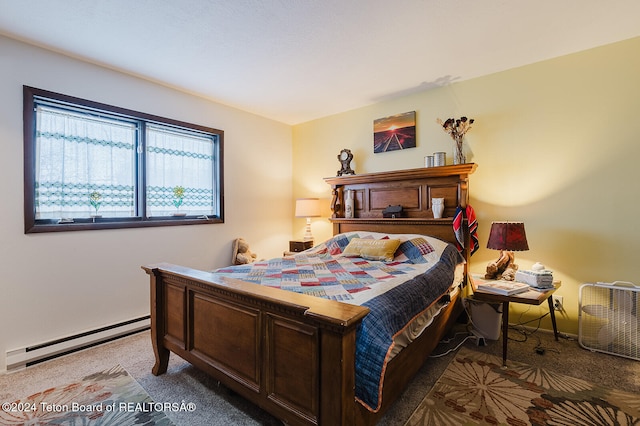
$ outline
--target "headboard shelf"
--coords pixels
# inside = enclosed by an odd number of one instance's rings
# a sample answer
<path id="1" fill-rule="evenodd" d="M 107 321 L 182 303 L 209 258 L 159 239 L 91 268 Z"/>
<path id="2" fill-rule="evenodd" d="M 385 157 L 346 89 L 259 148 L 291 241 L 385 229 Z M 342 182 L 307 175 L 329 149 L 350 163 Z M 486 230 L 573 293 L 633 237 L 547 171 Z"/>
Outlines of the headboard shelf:
<path id="1" fill-rule="evenodd" d="M 378 181 L 405 180 L 410 178 L 439 177 L 456 175 L 460 176 L 464 175 L 467 176 L 473 173 L 478 165 L 474 163 L 467 163 L 465 164 L 432 167 L 428 167 L 379 172 L 351 175 L 347 175 L 324 178 L 326 182 L 332 185 L 337 184 L 344 184 L 367 183 Z"/>
<path id="2" fill-rule="evenodd" d="M 457 165 L 400 170 L 325 178 L 326 182 L 332 186 L 331 220 L 335 225 L 351 227 L 363 222 L 344 222 L 356 220 L 383 220 L 382 212 L 388 205 L 403 205 L 403 220 L 437 220 L 450 225 L 457 206 L 467 207 L 468 201 L 468 178 L 477 168 L 475 162 Z M 345 219 L 344 210 L 344 196 L 349 189 L 353 191 L 355 200 L 354 219 Z M 445 204 L 444 219 L 434 219 L 431 207 L 433 198 L 444 198 Z"/>
<path id="3" fill-rule="evenodd" d="M 372 232 L 391 233 L 424 234 L 433 236 L 449 242 L 455 243 L 455 237 L 452 224 L 453 218 L 430 219 L 410 218 L 398 218 L 394 219 L 380 218 L 357 218 L 351 219 L 335 218 L 330 220 L 333 225 L 333 230 L 334 234 L 355 231 L 359 231 L 365 229 Z"/>

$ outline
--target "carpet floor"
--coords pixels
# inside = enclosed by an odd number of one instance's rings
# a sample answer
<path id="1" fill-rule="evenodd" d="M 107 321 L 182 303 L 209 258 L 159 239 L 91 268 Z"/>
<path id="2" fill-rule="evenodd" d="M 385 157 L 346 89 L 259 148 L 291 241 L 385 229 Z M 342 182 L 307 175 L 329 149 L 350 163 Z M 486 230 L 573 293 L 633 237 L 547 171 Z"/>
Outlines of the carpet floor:
<path id="1" fill-rule="evenodd" d="M 169 411 L 165 414 L 176 425 L 198 426 L 203 425 L 282 425 L 279 421 L 226 388 L 176 355 L 171 355 L 167 373 L 156 377 L 151 374 L 154 358 L 148 331 L 33 366 L 21 371 L 0 376 L 0 401 L 5 402 L 15 401 L 53 387 L 72 382 L 119 364 L 135 379 L 156 403 L 193 403 L 195 411 Z M 512 330 L 509 334 L 509 361 L 521 362 L 592 382 L 607 388 L 640 393 L 640 362 L 601 353 L 594 353 L 580 348 L 576 340 L 564 338 L 557 342 L 553 340 L 552 334 L 540 331 L 526 336 Z M 454 358 L 458 345 L 487 354 L 501 356 L 501 341 L 487 341 L 487 346 L 477 347 L 472 340 L 462 341 L 467 334 L 461 333 L 440 344 L 433 353 L 438 356 L 430 359 L 417 374 L 397 401 L 380 421 L 378 425 L 391 426 L 403 426 Z M 536 348 L 544 348 L 544 355 L 538 355 Z"/>
<path id="2" fill-rule="evenodd" d="M 552 425 L 592 425 L 607 426 L 640 424 L 640 397 L 635 393 L 607 389 L 587 381 L 517 362 L 510 362 L 508 367 L 502 367 L 502 358 L 462 347 L 408 421 L 406 426 L 511 425 L 533 426 Z"/>

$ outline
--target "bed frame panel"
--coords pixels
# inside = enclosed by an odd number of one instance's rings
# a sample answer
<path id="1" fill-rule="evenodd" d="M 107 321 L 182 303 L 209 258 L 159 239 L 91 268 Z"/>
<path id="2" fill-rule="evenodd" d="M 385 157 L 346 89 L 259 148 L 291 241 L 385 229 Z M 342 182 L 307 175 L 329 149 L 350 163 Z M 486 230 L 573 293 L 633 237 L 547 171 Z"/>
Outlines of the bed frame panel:
<path id="1" fill-rule="evenodd" d="M 210 273 L 170 264 L 158 264 L 142 267 L 150 275 L 152 344 L 156 359 L 152 372 L 156 375 L 166 373 L 170 352 L 174 352 L 228 387 L 285 422 L 294 425 L 373 425 L 394 402 L 463 310 L 459 293 L 420 337 L 388 363 L 385 375 L 382 406 L 378 412 L 372 413 L 355 400 L 355 346 L 357 326 L 369 311 L 365 308 L 230 279 L 215 284 Z M 456 205 L 466 206 L 468 201 L 468 177 L 475 169 L 475 164 L 329 178 L 325 179 L 332 187 L 334 232 L 361 231 L 396 233 L 422 233 L 453 242 L 452 217 L 433 219 L 430 208 L 430 197 L 444 195 L 448 208 L 444 213 L 452 216 Z M 343 194 L 346 189 L 357 189 L 361 194 L 357 200 L 357 217 L 349 220 L 342 217 Z M 382 219 L 381 209 L 391 200 L 396 204 L 407 203 L 409 217 L 398 219 Z"/>

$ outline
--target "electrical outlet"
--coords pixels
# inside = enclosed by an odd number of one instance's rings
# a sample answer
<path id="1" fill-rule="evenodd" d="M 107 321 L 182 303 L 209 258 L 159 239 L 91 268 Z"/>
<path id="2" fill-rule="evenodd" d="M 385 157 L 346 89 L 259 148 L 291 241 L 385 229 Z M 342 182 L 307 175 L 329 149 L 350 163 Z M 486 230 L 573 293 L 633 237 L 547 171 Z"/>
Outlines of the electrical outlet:
<path id="1" fill-rule="evenodd" d="M 552 295 L 553 299 L 554 309 L 558 311 L 562 311 L 563 309 L 563 296 Z"/>

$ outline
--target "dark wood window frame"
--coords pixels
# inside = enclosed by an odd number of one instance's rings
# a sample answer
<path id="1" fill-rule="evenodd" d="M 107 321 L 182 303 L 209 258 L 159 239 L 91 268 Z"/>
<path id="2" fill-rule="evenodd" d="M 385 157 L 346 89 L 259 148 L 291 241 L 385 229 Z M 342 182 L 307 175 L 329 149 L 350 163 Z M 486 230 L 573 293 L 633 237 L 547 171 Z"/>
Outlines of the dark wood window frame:
<path id="1" fill-rule="evenodd" d="M 24 172 L 24 214 L 25 234 L 32 233 L 145 227 L 224 223 L 223 147 L 224 143 L 224 131 L 109 105 L 23 85 Z M 156 123 L 215 135 L 213 172 L 214 176 L 214 195 L 217 211 L 215 215 L 178 217 L 166 216 L 145 217 L 145 174 L 144 155 L 136 164 L 135 189 L 136 217 L 74 218 L 73 223 L 63 223 L 62 221 L 46 219 L 36 219 L 35 187 L 36 181 L 35 170 L 36 152 L 36 120 L 35 107 L 37 98 L 46 99 L 73 106 L 79 106 L 86 109 L 105 112 L 111 116 L 118 116 L 139 121 L 143 123 Z"/>

